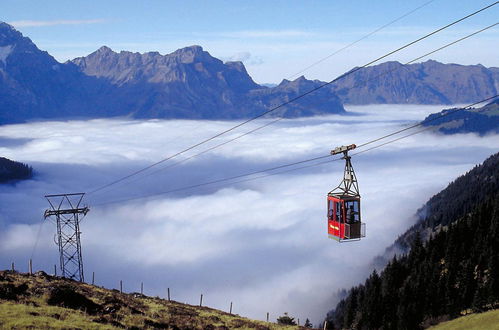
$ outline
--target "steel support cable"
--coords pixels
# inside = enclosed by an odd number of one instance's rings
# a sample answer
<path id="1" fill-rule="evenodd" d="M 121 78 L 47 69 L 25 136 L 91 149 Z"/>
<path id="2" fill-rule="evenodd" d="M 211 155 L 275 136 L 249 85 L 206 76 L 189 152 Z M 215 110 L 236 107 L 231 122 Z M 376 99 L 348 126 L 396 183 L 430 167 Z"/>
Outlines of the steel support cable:
<path id="1" fill-rule="evenodd" d="M 254 132 L 269 126 L 285 118 L 280 117 L 269 122 L 261 126 L 255 128 L 240 135 L 216 145 L 174 163 L 147 174 L 134 180 L 126 182 L 128 184 L 132 183 L 159 172 L 173 167 L 181 164 L 191 159 L 206 153 L 250 134 Z M 499 24 L 499 23 L 495 23 L 465 36 L 418 57 L 415 58 L 403 64 L 399 67 L 386 71 L 367 80 L 368 81 L 375 80 L 382 76 L 387 74 L 398 70 L 405 65 L 410 64 L 435 53 L 446 48 L 471 37 L 477 34 L 487 30 Z M 355 88 L 355 86 L 345 89 L 347 90 Z M 360 147 L 366 145 L 364 144 L 357 146 Z M 409 128 L 402 130 L 403 131 L 409 129 Z"/>
<path id="2" fill-rule="evenodd" d="M 287 164 L 279 165 L 274 167 L 250 172 L 229 177 L 192 185 L 181 187 L 166 191 L 137 197 L 133 197 L 119 200 L 95 204 L 95 206 L 100 206 L 120 203 L 143 199 L 191 189 L 221 183 L 262 173 L 266 174 L 261 176 L 230 182 L 231 184 L 255 180 L 271 176 L 329 163 L 329 162 L 341 160 L 343 158 L 338 158 L 317 163 L 289 169 L 272 173 L 266 173 L 266 172 L 272 171 L 297 165 L 319 160 L 331 157 L 331 155 L 326 155 Z M 408 130 L 447 116 L 462 110 L 468 109 L 477 104 L 479 104 L 495 98 L 499 96 L 499 94 L 474 103 L 464 108 L 461 108 L 450 111 L 430 120 L 424 120 L 417 124 L 410 127 L 385 136 L 385 138 Z M 431 126 L 405 135 L 383 143 L 353 154 L 352 156 L 358 155 L 381 147 L 409 137 L 429 130 L 436 129 L 436 127 Z M 379 141 L 380 138 L 372 140 L 368 143 Z M 367 145 L 366 142 L 363 146 Z"/>
<path id="3" fill-rule="evenodd" d="M 341 48 L 321 59 L 317 61 L 306 67 L 300 71 L 295 73 L 286 79 L 290 79 L 299 74 L 300 74 L 317 65 L 345 50 L 364 40 L 385 28 L 393 24 L 410 15 L 420 9 L 426 6 L 435 1 L 436 0 L 430 0 L 389 22 L 374 30 L 360 38 Z M 258 130 L 268 126 L 274 123 L 283 119 L 282 117 L 272 121 L 265 125 L 245 133 L 233 139 L 232 139 L 194 155 L 173 164 L 151 173 L 147 176 L 160 172 L 159 171 L 173 167 L 177 165 L 195 157 L 201 155 L 214 149 L 234 141 L 242 137 L 250 134 Z M 352 87 L 347 89 L 354 88 Z M 135 180 L 131 182 L 135 182 Z"/>
<path id="4" fill-rule="evenodd" d="M 450 27 L 471 17 L 496 5 L 499 1 L 495 2 L 442 27 L 398 48 L 367 63 L 362 66 L 353 69 L 328 82 L 320 85 L 283 103 L 272 108 L 256 116 L 246 120 L 230 128 L 220 132 L 206 139 L 161 160 L 145 167 L 130 174 L 102 186 L 89 192 L 88 194 L 92 194 L 129 178 L 182 154 L 234 130 L 248 123 L 264 116 L 287 105 L 296 101 L 322 88 L 332 84 L 345 77 L 398 52 L 432 36 Z"/>
<path id="5" fill-rule="evenodd" d="M 296 76 L 321 63 L 332 57 L 337 54 L 347 49 L 364 40 L 385 28 L 395 23 L 424 7 L 435 1 L 436 0 L 431 0 L 417 7 L 397 18 L 376 29 L 364 36 L 339 49 L 332 53 L 315 62 L 303 69 L 299 71 L 288 77 L 289 80 Z"/>
<path id="6" fill-rule="evenodd" d="M 158 193 L 151 194 L 138 197 L 133 197 L 115 201 L 95 204 L 93 205 L 97 206 L 119 203 L 133 200 L 144 199 L 155 196 L 167 194 L 191 189 L 224 182 L 245 177 L 267 172 L 276 170 L 301 164 L 323 159 L 330 157 L 332 156 L 330 154 L 316 157 L 287 164 L 280 165 L 265 169 L 237 175 L 206 182 L 173 189 L 166 191 Z"/>

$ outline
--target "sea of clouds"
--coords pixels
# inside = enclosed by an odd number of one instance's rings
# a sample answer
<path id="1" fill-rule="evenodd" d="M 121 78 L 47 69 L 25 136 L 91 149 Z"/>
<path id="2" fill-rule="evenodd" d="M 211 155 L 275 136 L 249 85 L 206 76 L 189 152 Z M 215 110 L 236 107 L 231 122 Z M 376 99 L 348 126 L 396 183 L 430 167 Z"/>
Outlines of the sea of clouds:
<path id="1" fill-rule="evenodd" d="M 286 312 L 303 321 L 308 318 L 317 325 L 337 301 L 337 291 L 360 282 L 370 273 L 373 258 L 378 255 L 415 221 L 413 214 L 423 203 L 453 180 L 499 150 L 499 140 L 496 135 L 482 137 L 472 134 L 445 136 L 428 131 L 353 157 L 362 197 L 362 216 L 367 225 L 367 237 L 359 242 L 341 244 L 327 238 L 326 225 L 326 194 L 341 181 L 344 163 L 338 161 L 250 181 L 209 185 L 143 199 L 134 199 L 117 203 L 111 202 L 149 195 L 328 154 L 336 146 L 354 143 L 358 145 L 421 120 L 428 114 L 442 109 L 437 106 L 347 106 L 352 115 L 284 120 L 215 150 L 171 167 L 174 163 L 265 123 L 266 119 L 252 123 L 129 179 L 85 196 L 90 211 L 81 224 L 83 257 L 87 283 L 95 271 L 96 284 L 116 289 L 121 279 L 126 292 L 140 291 L 140 282 L 144 283 L 144 294 L 164 297 L 170 287 L 172 299 L 197 305 L 201 293 L 205 305 L 224 310 L 233 302 L 233 313 L 264 320 L 268 311 L 272 320 Z M 43 195 L 57 193 L 90 192 L 179 151 L 234 125 L 231 121 L 150 120 L 108 119 L 102 120 L 47 122 L 2 126 L 0 130 L 0 156 L 30 164 L 35 170 L 34 179 L 0 187 L 0 268 L 7 269 L 13 261 L 19 270 L 26 271 L 28 259 L 33 258 L 34 268 L 51 273 L 58 262 L 58 251 L 54 243 L 55 225 L 43 219 L 43 211 L 49 207 Z"/>

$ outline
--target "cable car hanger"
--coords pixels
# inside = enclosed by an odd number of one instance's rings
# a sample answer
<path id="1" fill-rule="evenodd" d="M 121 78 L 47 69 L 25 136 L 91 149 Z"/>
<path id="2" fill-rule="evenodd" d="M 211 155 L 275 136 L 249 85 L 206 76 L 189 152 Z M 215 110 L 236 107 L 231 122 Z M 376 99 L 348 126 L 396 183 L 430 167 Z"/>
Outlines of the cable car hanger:
<path id="1" fill-rule="evenodd" d="M 351 161 L 351 157 L 347 152 L 356 148 L 355 144 L 350 145 L 337 147 L 331 151 L 331 155 L 335 155 L 343 153 L 342 159 L 345 159 L 345 166 L 343 179 L 337 187 L 328 193 L 327 198 L 327 214 L 328 234 L 329 238 L 335 239 L 339 242 L 351 241 L 355 241 L 359 240 L 365 236 L 365 223 L 361 222 L 360 201 L 360 194 L 357 179 Z"/>

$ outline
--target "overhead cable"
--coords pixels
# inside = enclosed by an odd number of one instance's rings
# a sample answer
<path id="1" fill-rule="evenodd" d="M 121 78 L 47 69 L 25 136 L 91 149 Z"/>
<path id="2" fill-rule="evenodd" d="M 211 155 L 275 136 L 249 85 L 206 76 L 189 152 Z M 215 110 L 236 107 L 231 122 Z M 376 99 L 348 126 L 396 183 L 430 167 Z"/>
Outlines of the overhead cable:
<path id="1" fill-rule="evenodd" d="M 230 128 L 220 132 L 191 146 L 161 160 L 145 167 L 130 174 L 113 181 L 89 192 L 89 194 L 92 194 L 129 178 L 182 154 L 234 130 L 248 123 L 264 116 L 304 97 L 316 91 L 360 70 L 385 58 L 413 45 L 438 33 L 454 25 L 471 17 L 496 5 L 499 1 L 495 2 L 442 27 L 398 48 L 363 65 L 364 66 L 357 67 L 330 81 L 320 85 L 310 90 L 264 112 L 256 116 L 246 120 Z"/>
<path id="2" fill-rule="evenodd" d="M 199 156 L 246 136 L 271 125 L 285 118 L 281 117 L 280 118 L 274 119 L 262 125 L 248 131 L 233 138 L 211 147 L 200 152 L 185 158 L 181 160 L 164 167 L 158 169 L 134 180 L 126 182 L 128 184 L 135 182 L 144 178 L 148 176 L 153 175 L 159 172 L 179 165 L 189 160 Z M 402 63 L 400 67 L 396 67 L 368 79 L 367 82 L 374 80 L 389 73 L 399 70 L 402 66 L 408 65 L 437 52 L 453 45 L 464 40 L 469 38 L 477 34 L 487 30 L 499 24 L 499 23 L 495 23 L 465 36 L 438 48 L 423 55 L 417 57 L 403 64 Z M 355 88 L 355 85 L 346 89 L 344 90 L 349 90 Z"/>
<path id="3" fill-rule="evenodd" d="M 371 36 L 385 28 L 395 23 L 424 7 L 435 1 L 436 0 L 430 0 L 417 7 L 397 18 L 372 31 L 371 32 L 341 48 L 330 54 L 315 62 L 303 69 L 299 71 L 288 77 L 289 80 L 296 76 L 321 63 L 343 51 L 366 39 Z"/>
<path id="4" fill-rule="evenodd" d="M 319 163 L 311 164 L 305 166 L 294 168 L 294 166 L 320 160 L 331 157 L 329 153 L 328 155 L 320 156 L 287 164 L 280 165 L 265 169 L 254 171 L 233 176 L 177 188 L 157 193 L 154 193 L 137 197 L 133 197 L 112 201 L 95 204 L 95 206 L 99 206 L 113 204 L 122 203 L 130 201 L 145 199 L 158 196 L 192 189 L 231 181 L 230 184 L 255 180 L 279 174 L 320 165 L 335 161 L 341 160 L 343 158 L 337 158 Z M 499 94 L 492 97 L 487 98 L 469 105 L 463 108 L 455 109 L 441 114 L 434 118 L 421 121 L 417 124 L 392 133 L 357 146 L 359 148 L 366 146 L 366 145 L 408 130 L 434 121 L 453 114 L 459 111 L 467 110 L 476 105 L 498 97 Z M 358 155 L 412 136 L 436 128 L 432 127 L 425 128 L 372 147 L 362 151 L 352 154 L 352 156 Z M 273 171 L 282 169 L 292 167 L 293 168 L 273 173 L 267 173 Z M 253 178 L 247 178 L 262 173 L 266 173 L 265 175 L 260 176 Z M 246 178 L 235 182 L 231 180 Z"/>

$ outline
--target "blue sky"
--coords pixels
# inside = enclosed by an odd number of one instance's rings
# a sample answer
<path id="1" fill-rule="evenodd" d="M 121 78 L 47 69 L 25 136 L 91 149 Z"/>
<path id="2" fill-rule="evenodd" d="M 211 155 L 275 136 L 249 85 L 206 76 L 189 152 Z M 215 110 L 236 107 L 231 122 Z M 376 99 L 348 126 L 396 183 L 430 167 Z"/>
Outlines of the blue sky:
<path id="1" fill-rule="evenodd" d="M 215 56 L 224 60 L 242 60 L 253 78 L 259 83 L 278 82 L 284 78 L 294 78 L 293 74 L 383 25 L 428 2 L 428 0 L 408 1 L 393 0 L 375 1 L 163 1 L 156 0 L 140 1 L 117 0 L 95 1 L 71 1 L 3 0 L 0 5 L 0 19 L 10 23 L 35 42 L 40 49 L 47 51 L 60 61 L 87 55 L 104 44 L 116 51 L 126 50 L 139 52 L 156 51 L 165 54 L 186 46 L 198 44 Z M 480 0 L 466 1 L 434 0 L 417 11 L 343 52 L 304 72 L 305 76 L 310 79 L 330 80 L 354 66 L 363 65 L 371 59 L 493 2 Z M 495 28 L 431 57 L 436 60 L 466 64 L 482 64 L 486 66 L 498 66 L 497 45 L 499 29 Z M 496 22 L 499 15 L 499 4 L 492 8 L 407 51 L 389 59 L 406 61 L 481 28 Z"/>

